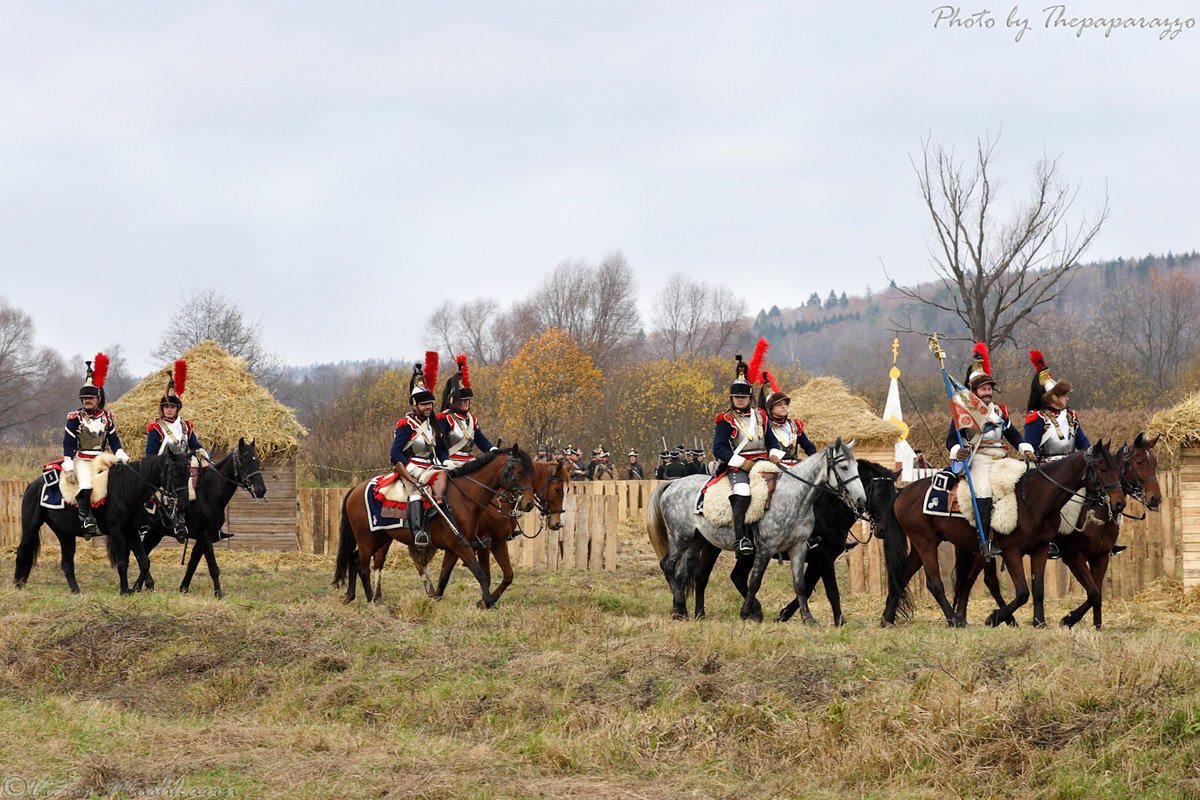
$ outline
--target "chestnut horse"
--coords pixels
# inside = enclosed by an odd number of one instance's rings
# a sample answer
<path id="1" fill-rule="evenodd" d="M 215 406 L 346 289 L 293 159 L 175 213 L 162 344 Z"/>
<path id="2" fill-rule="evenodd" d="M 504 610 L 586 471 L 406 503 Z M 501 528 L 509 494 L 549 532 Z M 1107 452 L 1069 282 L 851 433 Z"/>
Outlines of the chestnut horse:
<path id="1" fill-rule="evenodd" d="M 428 519 L 427 528 L 433 547 L 454 552 L 474 574 L 482 589 L 481 607 L 492 607 L 495 600 L 489 589 L 490 581 L 473 550 L 487 546 L 477 538 L 477 530 L 481 517 L 497 497 L 507 494 L 511 502 L 528 509 L 533 507 L 531 482 L 534 465 L 529 455 L 515 446 L 494 451 L 446 471 L 449 478 L 445 499 L 461 535 L 456 535 L 439 513 Z M 366 600 L 378 602 L 381 598 L 381 574 L 392 540 L 408 545 L 413 543 L 411 530 L 407 527 L 378 531 L 370 530 L 365 500 L 366 480 L 349 491 L 343 501 L 339 546 L 336 562 L 334 585 L 341 586 L 349 576 L 344 602 L 355 600 L 355 573 L 361 579 Z M 368 563 L 371 570 L 370 579 L 367 572 Z"/>
<path id="2" fill-rule="evenodd" d="M 503 580 L 491 594 L 497 601 L 512 582 L 514 574 L 508 543 L 518 534 L 514 534 L 521 512 L 508 497 L 499 497 L 480 518 L 477 535 L 485 541 L 490 538 L 490 551 L 502 571 Z M 570 463 L 565 460 L 555 462 L 534 462 L 532 485 L 535 506 L 540 514 L 538 534 L 542 525 L 552 530 L 560 530 L 563 526 L 561 520 L 565 496 L 569 486 Z M 442 597 L 458 557 L 454 551 L 446 550 L 443 554 L 442 565 L 436 589 L 427 569 L 434 552 L 427 548 L 419 548 L 409 545 L 410 554 L 430 596 L 438 599 Z M 490 559 L 485 552 L 481 552 L 480 562 L 490 581 Z"/>
<path id="3" fill-rule="evenodd" d="M 994 537 L 1016 589 L 1016 599 L 991 613 L 986 622 L 990 626 L 1012 621 L 1013 612 L 1028 601 L 1030 593 L 1022 559 L 1025 554 L 1030 554 L 1033 579 L 1040 592 L 1049 545 L 1056 532 L 1060 511 L 1074 493 L 1087 486 L 1089 495 L 1102 499 L 1112 515 L 1124 509 L 1125 500 L 1116 465 L 1107 445 L 1102 441 L 1087 450 L 1031 470 L 1016 484 L 1018 519 L 1014 532 Z M 951 627 L 966 625 L 946 597 L 937 554 L 938 543 L 945 540 L 965 550 L 979 551 L 977 529 L 964 519 L 925 515 L 922 505 L 931 479 L 923 477 L 897 494 L 893 515 L 882 530 L 888 576 L 888 596 L 881 620 L 884 625 L 894 624 L 897 611 L 909 612 L 913 608 L 906 587 L 918 569 L 925 568 L 927 586 Z"/>
<path id="4" fill-rule="evenodd" d="M 1102 588 L 1113 546 L 1120 532 L 1123 513 L 1102 521 L 1089 513 L 1085 506 L 1085 523 L 1081 529 L 1067 536 L 1059 534 L 1056 538 L 1063 560 L 1086 593 L 1086 601 L 1061 619 L 1061 625 L 1072 627 L 1080 621 L 1090 607 L 1093 612 L 1093 625 L 1098 630 L 1102 628 Z M 1132 447 L 1126 445 L 1115 455 L 1123 490 L 1126 495 L 1140 501 L 1147 511 L 1157 511 L 1163 500 L 1156 473 L 1157 461 L 1153 449 L 1159 438 L 1148 440 L 1139 432 Z M 999 607 L 1005 604 L 993 565 L 985 565 L 978 554 L 959 550 L 956 554 L 956 572 L 960 573 L 969 568 L 964 579 L 956 576 L 954 604 L 959 615 L 965 620 L 969 590 L 980 570 L 985 570 L 985 582 Z M 1045 625 L 1042 585 L 1035 581 L 1033 586 L 1034 614 L 1033 624 L 1040 627 Z"/>

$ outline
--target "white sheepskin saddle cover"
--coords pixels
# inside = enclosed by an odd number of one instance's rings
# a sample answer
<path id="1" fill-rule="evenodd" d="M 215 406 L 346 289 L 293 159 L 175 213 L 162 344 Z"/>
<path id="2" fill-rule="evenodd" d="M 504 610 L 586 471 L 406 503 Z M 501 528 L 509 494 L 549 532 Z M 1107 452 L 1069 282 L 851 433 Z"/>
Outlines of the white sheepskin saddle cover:
<path id="1" fill-rule="evenodd" d="M 994 532 L 1003 535 L 1012 533 L 1015 529 L 1018 521 L 1016 485 L 1027 472 L 1026 462 L 1017 459 L 1006 458 L 994 461 L 990 474 L 993 502 L 991 525 Z M 959 481 L 956 489 L 960 510 L 971 525 L 975 525 L 975 517 L 968 482 L 964 479 Z"/>
<path id="2" fill-rule="evenodd" d="M 710 524 L 717 528 L 732 527 L 733 517 L 729 499 L 732 492 L 732 485 L 727 477 L 722 477 L 704 492 L 702 501 L 703 505 L 703 515 Z M 745 522 L 749 525 L 760 520 L 765 512 L 768 495 L 768 485 L 764 475 L 780 472 L 779 467 L 764 459 L 756 462 L 750 472 L 750 495 L 751 501 L 745 516 Z"/>
<path id="3" fill-rule="evenodd" d="M 109 473 L 109 469 L 115 461 L 115 455 L 108 453 L 102 453 L 92 460 L 92 480 L 93 486 L 90 499 L 91 505 L 98 505 L 106 498 Z M 60 481 L 60 489 L 65 505 L 75 505 L 79 488 L 76 474 L 72 472 L 63 472 Z"/>

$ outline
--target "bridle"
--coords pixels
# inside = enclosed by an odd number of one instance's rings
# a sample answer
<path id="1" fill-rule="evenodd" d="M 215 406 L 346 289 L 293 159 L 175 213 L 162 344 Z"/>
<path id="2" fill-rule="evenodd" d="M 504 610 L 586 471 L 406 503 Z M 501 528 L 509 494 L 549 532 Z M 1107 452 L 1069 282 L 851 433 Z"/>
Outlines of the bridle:
<path id="1" fill-rule="evenodd" d="M 836 468 L 839 464 L 852 460 L 839 450 L 831 458 L 832 444 L 824 450 L 823 455 L 825 462 L 825 480 L 820 482 L 813 482 L 801 477 L 784 467 L 780 467 L 780 472 L 811 487 L 831 494 L 837 497 L 851 509 L 860 520 L 868 518 L 857 507 L 853 497 L 850 493 L 849 488 L 855 481 L 861 481 L 861 477 L 857 472 L 849 479 L 844 478 Z M 836 489 L 832 488 L 830 484 L 836 485 Z"/>
<path id="2" fill-rule="evenodd" d="M 258 497 L 255 493 L 253 478 L 262 476 L 261 467 L 252 471 L 247 471 L 241 457 L 240 448 L 235 447 L 230 455 L 234 465 L 234 478 L 228 478 L 220 472 L 217 464 L 208 459 L 209 466 L 213 468 L 213 474 L 225 481 L 245 490 L 249 494 L 258 502 L 267 503 L 266 499 Z"/>
<path id="3" fill-rule="evenodd" d="M 1102 459 L 1097 457 L 1094 451 L 1096 444 L 1084 451 L 1085 468 L 1083 478 L 1083 487 L 1085 491 L 1085 500 L 1088 505 L 1105 508 L 1109 522 L 1118 516 L 1109 500 L 1109 495 L 1113 489 L 1123 488 L 1123 481 L 1110 452 Z M 1061 490 L 1075 496 L 1079 491 L 1066 487 L 1047 474 L 1043 466 L 1039 464 L 1033 469 L 1048 481 Z M 1105 483 L 1101 476 L 1098 464 L 1105 459 L 1117 475 L 1117 480 Z M 1026 499 L 1025 491 L 1026 486 L 1022 485 L 1022 500 Z"/>
<path id="4" fill-rule="evenodd" d="M 1133 516 L 1122 511 L 1122 515 L 1129 519 L 1142 520 L 1146 518 L 1146 513 L 1150 508 L 1146 488 L 1147 484 L 1153 481 L 1157 481 L 1157 471 L 1144 479 L 1137 475 L 1132 459 L 1133 448 L 1127 444 L 1121 449 L 1121 462 L 1119 473 L 1122 487 L 1127 496 L 1133 497 L 1141 503 L 1144 510 L 1141 516 Z"/>
<path id="5" fill-rule="evenodd" d="M 523 494 L 534 492 L 531 486 L 517 484 L 516 469 L 524 466 L 522 459 L 511 451 L 507 454 L 505 464 L 501 471 L 500 478 L 501 484 L 500 488 L 493 488 L 467 475 L 452 476 L 447 472 L 448 480 L 459 489 L 460 493 L 482 511 L 488 511 L 508 519 L 518 519 L 522 512 L 516 510 Z M 481 503 L 462 490 L 457 483 L 459 479 L 468 481 L 492 495 L 487 503 Z M 511 506 L 506 510 L 505 505 Z"/>

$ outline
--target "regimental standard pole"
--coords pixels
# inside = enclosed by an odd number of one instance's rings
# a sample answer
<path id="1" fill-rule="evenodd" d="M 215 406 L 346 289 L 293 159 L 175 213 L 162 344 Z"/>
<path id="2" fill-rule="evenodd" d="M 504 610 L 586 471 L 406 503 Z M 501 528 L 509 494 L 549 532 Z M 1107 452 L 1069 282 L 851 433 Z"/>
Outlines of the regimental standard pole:
<path id="1" fill-rule="evenodd" d="M 961 435 L 961 431 L 955 421 L 955 416 L 953 412 L 954 400 L 954 383 L 948 374 L 944 364 L 946 355 L 938 340 L 938 334 L 934 333 L 928 337 L 928 344 L 930 350 L 939 362 L 940 370 L 951 407 L 952 415 L 951 427 L 955 432 L 961 453 L 966 446 Z M 964 469 L 975 517 L 975 524 L 981 545 L 981 553 L 986 553 L 988 549 L 987 535 L 982 526 L 982 522 L 970 472 L 968 466 L 964 464 Z"/>

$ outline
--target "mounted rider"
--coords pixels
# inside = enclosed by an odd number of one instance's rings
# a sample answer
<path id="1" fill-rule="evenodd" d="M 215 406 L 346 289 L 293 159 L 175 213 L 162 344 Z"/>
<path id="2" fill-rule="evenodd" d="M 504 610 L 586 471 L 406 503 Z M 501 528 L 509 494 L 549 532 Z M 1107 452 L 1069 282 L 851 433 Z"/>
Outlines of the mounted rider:
<path id="1" fill-rule="evenodd" d="M 1074 388 L 1067 379 L 1055 379 L 1048 368 L 1043 355 L 1038 349 L 1030 350 L 1030 359 L 1035 371 L 1031 384 L 1027 415 L 1024 426 L 1024 441 L 1034 448 L 1039 462 L 1059 459 L 1090 447 L 1091 443 L 1083 429 L 1078 414 L 1068 407 L 1069 395 Z M 1056 542 L 1051 542 L 1049 558 L 1056 559 L 1061 557 Z M 1114 544 L 1111 555 L 1118 554 L 1126 549 L 1126 545 Z"/>
<path id="2" fill-rule="evenodd" d="M 478 447 L 482 453 L 498 450 L 484 435 L 477 419 L 471 411 L 473 397 L 466 355 L 461 353 L 454 358 L 459 369 L 445 384 L 442 399 L 443 410 L 436 415 L 436 423 L 442 435 L 449 457 L 447 465 L 454 466 L 472 460 L 475 456 L 472 452 L 472 447 Z"/>
<path id="3" fill-rule="evenodd" d="M 783 462 L 785 466 L 795 466 L 801 460 L 800 453 L 810 456 L 816 453 L 816 448 L 804 432 L 804 426 L 801 420 L 789 416 L 790 406 L 790 397 L 780 389 L 773 374 L 767 370 L 762 373 L 765 379 L 760 390 L 760 406 L 767 411 L 772 430 L 784 451 Z M 768 384 L 772 390 L 769 394 L 764 393 Z"/>
<path id="4" fill-rule="evenodd" d="M 740 554 L 754 553 L 753 533 L 746 528 L 745 515 L 750 503 L 749 472 L 755 461 L 766 457 L 776 464 L 780 464 L 784 452 L 770 425 L 765 411 L 754 407 L 750 369 L 739 353 L 736 357 L 736 376 L 729 390 L 730 408 L 716 416 L 713 444 L 713 451 L 720 464 L 716 474 L 728 476 L 732 487 L 730 502 L 733 514 L 733 524 L 736 552 Z M 761 362 L 760 349 L 765 356 L 766 342 L 761 338 L 752 364 Z"/>
<path id="5" fill-rule="evenodd" d="M 93 460 L 108 448 L 122 464 L 130 459 L 123 449 L 117 433 L 113 414 L 105 409 L 106 400 L 103 386 L 107 376 L 110 358 L 99 352 L 93 361 L 87 361 L 86 379 L 78 394 L 82 408 L 68 413 L 63 440 L 63 472 L 74 473 L 78 484 L 77 507 L 84 538 L 88 539 L 99 533 L 92 510 L 91 499 L 93 472 Z"/>
<path id="6" fill-rule="evenodd" d="M 986 417 L 982 430 L 962 430 L 964 445 L 960 448 L 953 421 L 945 443 L 952 461 L 966 461 L 979 512 L 980 527 L 989 534 L 992 510 L 992 494 L 990 474 L 994 461 L 1006 457 L 1010 445 L 1025 460 L 1035 460 L 1034 448 L 1023 440 L 1010 419 L 1006 406 L 992 402 L 997 383 L 991 374 L 990 357 L 986 343 L 975 344 L 973 359 L 964 382 L 965 386 L 979 400 Z M 981 551 L 985 558 L 1000 556 L 1000 549 L 989 540 L 985 546 L 981 542 Z"/>
<path id="7" fill-rule="evenodd" d="M 199 468 L 211 467 L 211 460 L 208 452 L 200 443 L 194 431 L 193 423 L 180 417 L 182 406 L 181 396 L 186 391 L 187 362 L 179 358 L 174 363 L 172 372 L 168 375 L 168 383 L 159 404 L 159 416 L 147 426 L 146 456 L 152 456 L 164 454 L 169 447 L 185 451 L 196 457 L 201 467 L 192 466 L 190 478 L 193 488 L 197 488 Z M 181 520 L 175 530 L 174 536 L 182 544 L 186 539 L 187 530 Z M 152 513 L 157 501 L 152 500 L 147 503 L 147 511 Z M 222 531 L 220 539 L 232 538 L 232 534 Z M 142 529 L 143 535 L 149 528 L 145 524 Z"/>
<path id="8" fill-rule="evenodd" d="M 439 466 L 450 458 L 436 423 L 433 388 L 437 385 L 438 353 L 427 351 L 424 366 L 417 362 L 410 378 L 410 403 L 413 409 L 397 422 L 390 457 L 395 472 L 409 481 L 410 486 L 407 507 L 407 514 L 414 545 L 427 547 L 431 542 L 426 526 L 423 502 L 424 496 L 419 487 L 429 487 L 434 501 L 450 512 L 444 501 L 447 478 L 445 471 Z"/>

